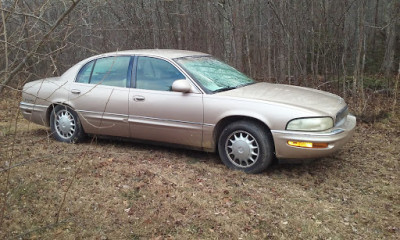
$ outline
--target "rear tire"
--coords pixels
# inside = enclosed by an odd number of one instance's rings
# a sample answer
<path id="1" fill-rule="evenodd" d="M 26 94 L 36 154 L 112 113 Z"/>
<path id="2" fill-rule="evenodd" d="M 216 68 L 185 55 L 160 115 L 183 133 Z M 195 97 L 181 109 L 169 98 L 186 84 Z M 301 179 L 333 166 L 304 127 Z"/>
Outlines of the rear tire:
<path id="1" fill-rule="evenodd" d="M 259 173 L 265 170 L 269 166 L 273 159 L 273 145 L 271 136 L 267 129 L 259 123 L 252 121 L 246 121 L 242 120 L 242 121 L 233 122 L 225 127 L 219 137 L 218 144 L 218 149 L 220 157 L 223 163 L 230 168 L 243 171 L 247 173 Z"/>
<path id="2" fill-rule="evenodd" d="M 55 139 L 62 142 L 73 143 L 78 142 L 84 138 L 84 132 L 79 119 L 77 113 L 70 108 L 66 106 L 57 105 L 52 111 L 50 117 L 50 125 L 52 134 Z"/>

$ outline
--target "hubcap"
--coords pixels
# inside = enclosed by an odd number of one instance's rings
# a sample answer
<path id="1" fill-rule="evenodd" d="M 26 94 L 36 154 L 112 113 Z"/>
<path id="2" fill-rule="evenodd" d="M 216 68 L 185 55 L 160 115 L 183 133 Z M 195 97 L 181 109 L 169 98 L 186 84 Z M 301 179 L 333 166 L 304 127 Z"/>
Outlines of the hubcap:
<path id="1" fill-rule="evenodd" d="M 67 110 L 65 109 L 58 112 L 57 113 L 55 117 L 55 127 L 57 132 L 59 136 L 63 138 L 68 139 L 72 137 L 76 130 L 76 124 L 74 116 Z"/>
<path id="2" fill-rule="evenodd" d="M 240 130 L 236 131 L 229 136 L 225 144 L 225 150 L 230 161 L 235 165 L 241 167 L 249 167 L 255 164 L 258 158 L 259 154 L 259 146 L 255 138 L 249 133 L 245 131 Z"/>

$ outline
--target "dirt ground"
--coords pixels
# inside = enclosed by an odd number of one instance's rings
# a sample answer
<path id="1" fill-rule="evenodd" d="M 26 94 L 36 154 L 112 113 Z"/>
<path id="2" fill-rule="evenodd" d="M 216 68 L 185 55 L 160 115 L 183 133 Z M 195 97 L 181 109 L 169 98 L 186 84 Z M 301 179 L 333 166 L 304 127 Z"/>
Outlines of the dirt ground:
<path id="1" fill-rule="evenodd" d="M 48 135 L 48 128 L 29 123 L 17 114 L 18 98 L 9 97 L 1 99 L 0 106 L 0 232 L 0 239 L 211 239 L 400 239 L 400 116 L 391 116 L 369 124 L 359 123 L 354 137 L 340 152 L 330 157 L 300 164 L 275 164 L 262 174 L 252 175 L 230 170 L 223 165 L 216 154 L 177 149 L 106 139 L 88 140 L 78 144 L 68 144 L 57 142 Z"/>

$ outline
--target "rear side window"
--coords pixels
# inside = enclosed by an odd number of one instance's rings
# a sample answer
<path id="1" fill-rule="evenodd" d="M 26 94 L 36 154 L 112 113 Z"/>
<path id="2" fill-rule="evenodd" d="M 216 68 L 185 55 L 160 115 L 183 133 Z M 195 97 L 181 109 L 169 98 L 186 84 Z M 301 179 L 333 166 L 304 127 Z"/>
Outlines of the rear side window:
<path id="1" fill-rule="evenodd" d="M 90 77 L 93 67 L 95 61 L 92 61 L 88 63 L 83 67 L 82 67 L 78 74 L 76 81 L 76 82 L 83 83 L 89 83 Z"/>
<path id="2" fill-rule="evenodd" d="M 77 78 L 77 82 L 94 84 L 98 84 L 110 86 L 122 87 L 126 87 L 129 75 L 129 68 L 131 57 L 129 56 L 121 56 L 117 57 L 109 57 L 98 59 L 85 65 L 79 73 Z"/>

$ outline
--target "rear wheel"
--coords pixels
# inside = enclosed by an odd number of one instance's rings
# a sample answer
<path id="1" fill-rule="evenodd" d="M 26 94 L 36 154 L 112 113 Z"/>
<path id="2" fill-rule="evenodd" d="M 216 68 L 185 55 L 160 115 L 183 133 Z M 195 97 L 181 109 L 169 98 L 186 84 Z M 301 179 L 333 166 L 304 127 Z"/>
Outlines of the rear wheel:
<path id="1" fill-rule="evenodd" d="M 259 173 L 265 170 L 270 164 L 273 158 L 273 146 L 271 138 L 267 130 L 259 123 L 251 121 L 237 121 L 239 122 L 234 122 L 225 127 L 220 135 L 218 143 L 218 148 L 220 157 L 224 164 L 231 168 L 243 171 L 249 173 Z"/>
<path id="2" fill-rule="evenodd" d="M 77 113 L 70 108 L 65 106 L 58 105 L 52 110 L 50 118 L 50 125 L 52 134 L 56 140 L 63 142 L 74 143 L 79 141 L 83 139 L 84 133 L 79 119 Z"/>

